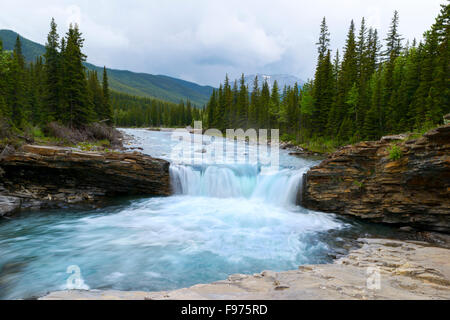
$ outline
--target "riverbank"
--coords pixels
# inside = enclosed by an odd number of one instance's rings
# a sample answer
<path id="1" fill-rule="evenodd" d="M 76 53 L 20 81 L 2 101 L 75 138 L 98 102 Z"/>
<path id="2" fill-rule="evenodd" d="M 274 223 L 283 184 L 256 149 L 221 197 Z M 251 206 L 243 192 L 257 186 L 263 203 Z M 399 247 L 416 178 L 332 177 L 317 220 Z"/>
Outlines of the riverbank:
<path id="1" fill-rule="evenodd" d="M 122 153 L 109 151 L 98 152 L 90 151 L 82 151 L 72 148 L 49 146 L 24 145 L 18 150 L 14 150 L 0 156 L 0 216 L 13 214 L 22 209 L 42 209 L 66 207 L 72 205 L 93 205 L 112 197 L 130 195 L 168 196 L 171 192 L 168 162 L 135 152 Z"/>
<path id="2" fill-rule="evenodd" d="M 344 147 L 307 172 L 303 180 L 302 197 L 302 205 L 313 210 L 356 216 L 373 222 L 412 227 L 424 230 L 432 230 L 450 233 L 450 123 L 429 131 L 422 136 L 413 137 L 406 135 L 387 136 L 378 141 L 370 141 Z"/>
<path id="3" fill-rule="evenodd" d="M 402 241 L 386 239 L 360 239 L 361 247 L 353 250 L 347 255 L 330 264 L 316 265 L 304 265 L 295 270 L 283 272 L 264 271 L 258 274 L 250 275 L 237 274 L 229 276 L 228 279 L 208 284 L 201 284 L 188 288 L 170 291 L 156 292 L 126 292 L 109 290 L 105 291 L 96 290 L 88 291 L 62 291 L 50 293 L 40 299 L 47 300 L 128 300 L 176 300 L 181 299 L 198 300 L 209 299 L 213 300 L 230 299 L 244 300 L 273 299 L 302 300 L 354 299 L 359 300 L 401 299 L 450 299 L 450 249 L 431 246 L 427 243 L 415 241 Z"/>
<path id="4" fill-rule="evenodd" d="M 209 171 L 208 180 L 191 166 L 185 166 L 178 177 L 184 177 L 187 172 L 190 179 L 183 180 L 186 186 L 208 186 L 206 195 L 201 188 L 191 196 L 147 199 L 109 214 L 107 210 L 95 217 L 89 216 L 84 220 L 84 213 L 70 222 L 58 220 L 52 226 L 47 222 L 42 226 L 46 231 L 39 234 L 27 234 L 27 241 L 22 241 L 23 233 L 15 235 L 19 241 L 11 241 L 10 255 L 16 256 L 26 242 L 40 241 L 41 261 L 53 261 L 54 270 L 45 277 L 56 277 L 38 291 L 40 295 L 46 291 L 61 290 L 53 283 L 65 283 L 64 271 L 68 264 L 67 259 L 81 252 L 85 260 L 74 262 L 88 273 L 96 271 L 97 275 L 86 280 L 92 288 L 155 288 L 154 284 L 165 283 L 153 290 L 165 290 L 171 287 L 171 281 L 188 276 L 191 283 L 181 282 L 176 288 L 212 281 L 218 277 L 203 278 L 199 273 L 220 273 L 222 277 L 237 272 L 259 272 L 254 275 L 233 275 L 229 280 L 172 291 L 145 293 L 109 291 L 77 291 L 50 294 L 50 298 L 72 299 L 87 298 L 176 299 L 180 298 L 204 299 L 392 299 L 403 297 L 407 299 L 447 298 L 448 281 L 446 262 L 438 260 L 449 255 L 448 249 L 438 248 L 428 243 L 405 240 L 381 240 L 373 244 L 370 240 L 362 240 L 363 249 L 348 248 L 334 251 L 319 232 L 345 226 L 332 215 L 311 212 L 299 207 L 291 212 L 284 206 L 295 201 L 278 202 L 287 192 L 296 191 L 302 174 L 283 172 L 261 185 L 265 201 L 241 201 L 241 175 L 227 168 Z M 100 184 L 115 191 L 117 182 L 128 188 L 140 183 L 135 180 L 122 180 L 120 175 L 130 171 L 136 163 L 121 157 L 126 153 L 111 153 L 121 159 L 109 159 L 108 153 L 62 150 L 46 147 L 39 147 L 30 154 L 49 153 L 42 155 L 20 155 L 14 161 L 20 166 L 27 161 L 34 166 L 43 168 L 67 164 L 66 170 L 75 166 L 69 162 L 82 158 L 82 167 L 74 167 L 91 175 L 85 185 Z M 153 137 L 144 139 L 150 133 L 141 131 L 132 133 L 140 137 L 131 147 L 143 147 L 146 153 L 158 157 L 170 151 L 170 134 L 154 133 Z M 381 268 L 383 290 L 374 293 L 366 287 L 367 266 Z M 52 179 L 43 177 L 38 169 L 38 179 L 30 185 L 37 188 L 53 183 L 58 175 L 52 172 Z M 11 263 L 10 287 L 28 274 L 22 274 Z M 263 267 L 250 269 L 238 261 L 252 261 L 266 257 Z M 34 264 L 35 274 L 47 273 L 33 252 L 33 259 L 27 264 Z M 27 185 L 30 173 L 17 175 L 18 182 L 10 185 Z M 225 188 L 207 183 L 218 181 L 225 177 L 230 184 Z M 356 236 L 375 237 L 360 227 L 355 227 Z M 299 270 L 259 273 L 268 267 L 274 270 L 288 270 L 304 264 Z M 8 228 L 5 222 L 5 235 L 16 234 L 14 225 Z M 113 162 L 112 167 L 120 166 L 119 174 L 106 169 Z M 316 255 L 332 254 L 329 259 L 313 259 Z M 288 157 L 299 162 L 299 169 L 309 165 L 294 157 Z M 81 179 L 77 174 L 61 181 L 71 181 Z M 90 246 L 91 240 L 82 242 L 85 237 L 96 240 L 97 246 Z M 62 233 L 58 232 L 61 225 L 71 225 Z M 257 179 L 258 171 L 251 170 L 256 182 L 265 180 Z M 347 241 L 346 237 L 339 239 L 333 234 L 332 241 Z M 73 250 L 74 238 L 81 250 Z M 193 270 L 189 267 L 200 262 L 201 266 Z M 282 261 L 295 262 L 287 267 Z M 133 252 L 129 259 L 123 259 L 129 252 Z M 167 265 L 167 255 L 174 259 Z M 53 187 L 40 194 L 44 197 Z M 58 213 L 51 211 L 48 215 L 53 217 Z M 313 264 L 330 262 L 338 257 L 332 264 Z M 50 243 L 45 252 L 43 243 Z M 158 252 L 165 253 L 158 261 Z M 108 264 L 102 261 L 106 253 Z M 155 178 L 153 184 L 163 182 Z M 318 250 L 323 245 L 326 252 Z M 115 179 L 107 174 L 118 175 Z M 345 257 L 339 256 L 350 250 Z M 135 173 L 142 175 L 146 170 Z M 171 185 L 167 179 L 164 185 Z M 55 248 L 59 254 L 54 256 Z"/>

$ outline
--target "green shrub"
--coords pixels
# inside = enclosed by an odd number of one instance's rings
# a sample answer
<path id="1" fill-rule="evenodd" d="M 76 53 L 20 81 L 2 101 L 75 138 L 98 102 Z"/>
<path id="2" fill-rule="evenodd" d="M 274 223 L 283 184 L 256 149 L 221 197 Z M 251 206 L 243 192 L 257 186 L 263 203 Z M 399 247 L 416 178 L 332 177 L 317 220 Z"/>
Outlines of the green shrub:
<path id="1" fill-rule="evenodd" d="M 400 159 L 403 155 L 401 150 L 399 146 L 395 145 L 389 149 L 389 159 L 393 161 L 396 161 Z"/>
<path id="2" fill-rule="evenodd" d="M 38 138 L 44 138 L 45 136 L 41 129 L 38 127 L 32 127 L 31 129 L 31 133 L 33 137 Z"/>
<path id="3" fill-rule="evenodd" d="M 285 133 L 280 137 L 280 141 L 287 142 L 292 142 L 296 140 L 295 137 L 295 135 L 286 133 Z"/>
<path id="4" fill-rule="evenodd" d="M 354 180 L 353 183 L 355 185 L 360 189 L 363 189 L 365 186 L 363 182 L 362 181 Z"/>

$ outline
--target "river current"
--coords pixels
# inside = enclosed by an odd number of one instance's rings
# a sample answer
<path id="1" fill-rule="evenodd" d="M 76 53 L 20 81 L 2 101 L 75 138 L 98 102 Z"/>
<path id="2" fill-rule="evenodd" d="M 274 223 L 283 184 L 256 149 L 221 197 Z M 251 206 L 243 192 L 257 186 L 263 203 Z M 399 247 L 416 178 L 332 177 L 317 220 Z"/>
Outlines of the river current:
<path id="1" fill-rule="evenodd" d="M 33 298 L 52 291 L 74 288 L 156 291 L 173 289 L 225 279 L 233 273 L 253 274 L 266 270 L 280 271 L 294 269 L 303 264 L 329 263 L 337 255 L 344 253 L 350 241 L 357 237 L 390 231 L 339 218 L 332 214 L 311 211 L 301 207 L 298 203 L 303 174 L 318 161 L 291 156 L 284 150 L 279 150 L 279 168 L 273 168 L 260 158 L 255 161 L 247 160 L 254 146 L 218 138 L 193 139 L 188 153 L 173 152 L 181 142 L 169 132 L 159 132 L 140 129 L 123 129 L 125 133 L 134 137 L 129 147 L 140 147 L 144 153 L 170 161 L 171 181 L 175 194 L 169 197 L 147 197 L 114 199 L 108 206 L 98 209 L 63 209 L 35 212 L 24 212 L 12 219 L 0 219 L 0 299 Z M 220 142 L 229 154 L 221 161 L 206 159 L 207 151 Z"/>

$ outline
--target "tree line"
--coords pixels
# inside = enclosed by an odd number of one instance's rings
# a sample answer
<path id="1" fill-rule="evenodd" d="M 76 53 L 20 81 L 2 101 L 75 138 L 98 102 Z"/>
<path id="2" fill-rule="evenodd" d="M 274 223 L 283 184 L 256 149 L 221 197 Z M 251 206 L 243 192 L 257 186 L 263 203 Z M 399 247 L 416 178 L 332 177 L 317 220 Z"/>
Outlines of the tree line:
<path id="1" fill-rule="evenodd" d="M 105 67 L 103 72 L 101 85 L 96 71 L 87 71 L 82 63 L 87 59 L 82 50 L 84 40 L 77 25 L 71 25 L 66 35 L 59 40 L 56 22 L 52 19 L 44 56 L 39 57 L 33 62 L 27 63 L 22 53 L 21 41 L 18 35 L 12 54 L 4 50 L 0 39 L 0 117 L 16 130 L 22 130 L 30 126 L 42 126 L 55 121 L 72 128 L 79 128 L 95 121 L 101 121 L 109 124 L 113 124 L 113 114 L 108 83 L 108 76 Z"/>
<path id="2" fill-rule="evenodd" d="M 317 43 L 318 53 L 317 64 L 314 78 L 301 87 L 296 85 L 279 89 L 276 81 L 271 89 L 266 82 L 260 83 L 256 77 L 250 90 L 245 84 L 243 76 L 231 85 L 227 75 L 223 84 L 213 92 L 203 114 L 203 119 L 207 127 L 220 129 L 231 128 L 278 128 L 285 139 L 295 140 L 299 143 L 313 139 L 322 139 L 333 140 L 336 145 L 368 139 L 373 140 L 386 134 L 425 129 L 441 123 L 443 115 L 450 112 L 450 68 L 450 51 L 449 47 L 450 35 L 450 5 L 441 5 L 441 10 L 430 30 L 425 32 L 423 41 L 405 42 L 398 30 L 399 16 L 396 10 L 383 48 L 376 28 L 367 27 L 363 17 L 358 31 L 352 19 L 342 56 L 337 49 L 333 56 L 330 47 L 330 34 L 324 17 L 321 24 L 319 39 Z"/>
<path id="3" fill-rule="evenodd" d="M 330 47 L 330 34 L 324 17 L 320 27 L 320 35 L 317 43 L 318 55 L 314 78 L 302 86 L 297 85 L 280 88 L 276 82 L 271 86 L 256 77 L 250 89 L 245 83 L 244 76 L 232 82 L 227 76 L 219 88 L 214 90 L 204 109 L 197 108 L 187 101 L 176 104 L 152 98 L 135 97 L 109 90 L 107 73 L 105 67 L 100 79 L 96 71 L 87 71 L 83 64 L 86 58 L 82 51 L 84 41 L 77 25 L 71 25 L 65 36 L 59 39 L 56 22 L 52 19 L 43 57 L 38 57 L 35 62 L 27 63 L 23 56 L 19 36 L 12 53 L 3 50 L 0 40 L 0 119 L 5 119 L 14 128 L 21 130 L 31 125 L 42 126 L 54 121 L 70 127 L 78 128 L 95 121 L 101 121 L 120 126 L 156 126 L 176 127 L 192 125 L 194 120 L 202 120 L 204 128 L 217 128 L 221 130 L 229 128 L 279 128 L 283 139 L 302 142 L 320 139 L 333 141 L 336 145 L 368 139 L 373 140 L 385 134 L 424 129 L 442 123 L 442 116 L 450 111 L 449 64 L 450 60 L 449 37 L 449 4 L 443 6 L 431 29 L 425 32 L 423 41 L 405 43 L 398 30 L 399 16 L 395 11 L 383 50 L 377 29 L 367 26 L 363 17 L 358 32 L 353 21 L 351 22 L 342 56 L 338 50 L 332 55 Z"/>
<path id="4" fill-rule="evenodd" d="M 111 91 L 111 101 L 114 111 L 114 121 L 117 126 L 122 127 L 184 127 L 192 125 L 194 120 L 201 120 L 201 109 L 194 107 L 188 99 L 186 102 L 181 101 L 179 104 L 168 102 L 153 98 L 139 97 L 132 96 L 125 94 Z"/>

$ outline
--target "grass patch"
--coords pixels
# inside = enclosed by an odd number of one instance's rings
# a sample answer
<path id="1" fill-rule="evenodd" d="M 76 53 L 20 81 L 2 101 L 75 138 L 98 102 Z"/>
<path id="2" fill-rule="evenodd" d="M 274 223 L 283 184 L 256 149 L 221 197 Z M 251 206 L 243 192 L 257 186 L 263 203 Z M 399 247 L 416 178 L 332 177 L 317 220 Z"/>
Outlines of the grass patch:
<path id="1" fill-rule="evenodd" d="M 396 161 L 401 159 L 403 155 L 402 151 L 399 146 L 395 145 L 394 145 L 388 150 L 389 154 L 389 159 L 393 161 Z"/>
<path id="2" fill-rule="evenodd" d="M 354 179 L 353 184 L 359 188 L 359 189 L 363 189 L 365 186 L 363 182 L 361 181 L 355 180 Z"/>
<path id="3" fill-rule="evenodd" d="M 301 147 L 311 152 L 322 153 L 332 153 L 336 151 L 339 146 L 339 145 L 336 141 L 322 138 L 317 138 L 319 139 L 313 139 L 306 142 L 300 144 Z"/>
<path id="4" fill-rule="evenodd" d="M 75 147 L 78 148 L 83 151 L 101 151 L 110 152 L 108 151 L 110 150 L 105 147 L 110 147 L 111 144 L 109 140 L 104 139 L 102 140 L 91 142 L 82 142 L 78 143 Z"/>

